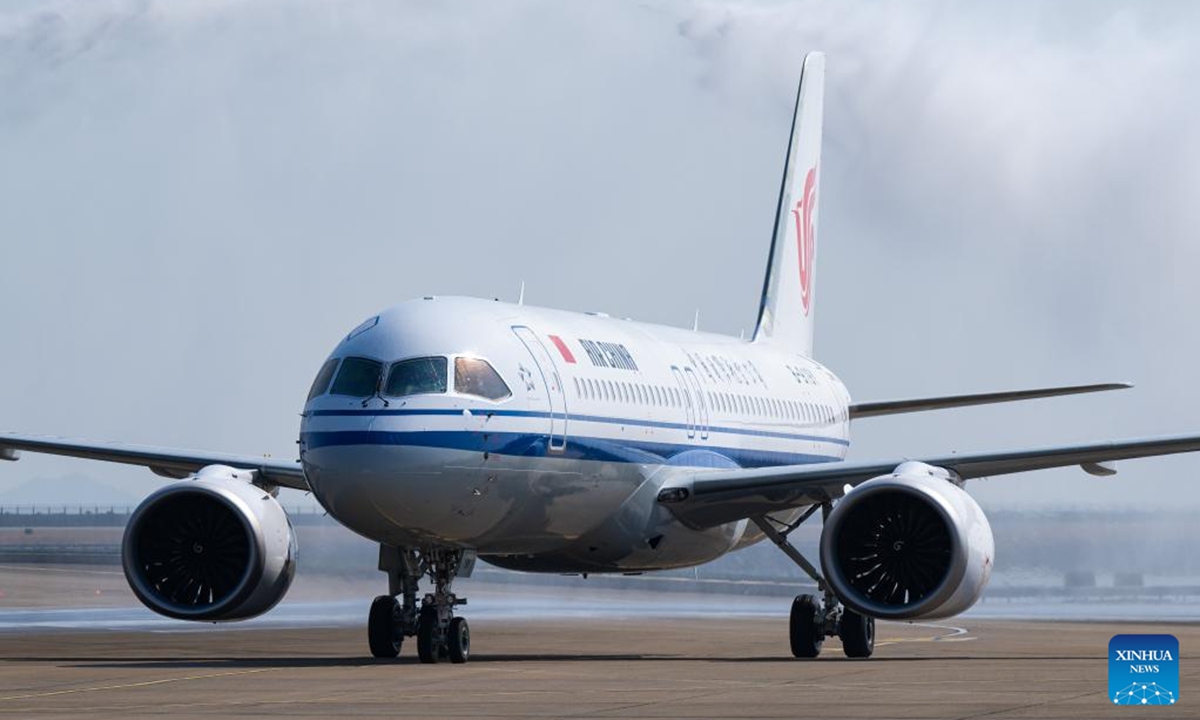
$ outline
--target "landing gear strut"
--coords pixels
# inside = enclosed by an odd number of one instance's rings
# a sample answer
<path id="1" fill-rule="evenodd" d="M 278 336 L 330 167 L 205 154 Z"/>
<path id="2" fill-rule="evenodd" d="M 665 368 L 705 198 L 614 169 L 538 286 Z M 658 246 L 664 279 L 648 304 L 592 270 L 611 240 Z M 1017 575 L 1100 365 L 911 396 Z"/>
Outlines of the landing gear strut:
<path id="1" fill-rule="evenodd" d="M 789 623 L 789 637 L 792 654 L 798 658 L 814 658 L 819 655 L 825 637 L 837 636 L 841 639 L 844 653 L 850 658 L 866 658 L 872 656 L 874 645 L 874 619 L 844 608 L 818 569 L 794 546 L 786 537 L 819 509 L 826 518 L 832 508 L 829 502 L 812 506 L 793 523 L 785 526 L 765 516 L 754 517 L 753 521 L 767 536 L 815 582 L 822 593 L 822 598 L 807 594 L 798 596 L 793 601 Z"/>
<path id="2" fill-rule="evenodd" d="M 416 637 L 418 658 L 424 663 L 436 663 L 445 659 L 455 663 L 466 663 L 470 654 L 470 633 L 467 621 L 454 615 L 454 607 L 468 603 L 451 592 L 452 581 L 458 576 L 469 577 L 474 565 L 475 555 L 473 551 L 434 547 L 421 550 L 380 545 L 379 569 L 389 573 L 389 594 L 376 597 L 371 606 L 368 625 L 368 638 L 372 655 L 379 658 L 393 658 L 397 656 L 405 637 Z M 419 606 L 417 601 L 418 581 L 426 575 L 433 584 L 433 592 L 425 595 Z"/>

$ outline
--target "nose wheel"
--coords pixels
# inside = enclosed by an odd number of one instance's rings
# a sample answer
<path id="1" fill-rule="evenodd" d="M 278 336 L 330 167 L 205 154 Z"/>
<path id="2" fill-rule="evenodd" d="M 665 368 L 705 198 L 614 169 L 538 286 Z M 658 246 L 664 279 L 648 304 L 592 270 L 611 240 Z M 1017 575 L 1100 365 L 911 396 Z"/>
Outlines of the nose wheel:
<path id="1" fill-rule="evenodd" d="M 378 658 L 394 658 L 398 656 L 404 638 L 415 636 L 419 661 L 429 664 L 446 660 L 457 664 L 466 663 L 470 655 L 470 629 L 465 618 L 455 616 L 454 608 L 468 603 L 451 592 L 452 581 L 458 576 L 469 577 L 475 558 L 473 551 L 442 548 L 409 549 L 381 546 L 379 568 L 388 573 L 390 595 L 376 597 L 371 606 L 368 624 L 368 639 L 372 655 Z M 418 606 L 417 587 L 422 576 L 427 576 L 433 584 L 433 592 L 426 594 Z"/>

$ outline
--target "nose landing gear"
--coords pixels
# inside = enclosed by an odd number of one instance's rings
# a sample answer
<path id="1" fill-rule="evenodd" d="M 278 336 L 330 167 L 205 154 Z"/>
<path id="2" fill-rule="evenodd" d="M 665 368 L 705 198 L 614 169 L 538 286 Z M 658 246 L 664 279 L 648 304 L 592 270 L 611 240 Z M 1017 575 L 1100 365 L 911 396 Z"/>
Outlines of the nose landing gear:
<path id="1" fill-rule="evenodd" d="M 474 565 L 475 555 L 473 551 L 447 548 L 425 548 L 421 550 L 380 545 L 379 569 L 388 573 L 390 594 L 377 597 L 372 603 L 368 624 L 368 638 L 372 656 L 379 658 L 397 657 L 405 637 L 416 637 L 418 658 L 424 663 L 436 663 L 445 659 L 455 663 L 466 663 L 470 654 L 470 633 L 467 621 L 454 615 L 454 607 L 467 604 L 466 598 L 459 598 L 450 591 L 455 576 L 469 577 Z M 425 595 L 418 608 L 417 601 L 417 586 L 421 576 L 428 576 L 434 585 L 433 592 Z"/>

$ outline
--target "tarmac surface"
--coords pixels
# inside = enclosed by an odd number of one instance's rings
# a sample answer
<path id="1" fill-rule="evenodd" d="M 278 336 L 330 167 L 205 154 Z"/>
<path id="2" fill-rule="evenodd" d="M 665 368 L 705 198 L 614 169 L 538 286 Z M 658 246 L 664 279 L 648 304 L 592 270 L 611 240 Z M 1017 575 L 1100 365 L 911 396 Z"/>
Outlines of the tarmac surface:
<path id="1" fill-rule="evenodd" d="M 464 610 L 472 625 L 472 659 L 467 665 L 419 665 L 411 640 L 395 662 L 367 658 L 364 619 L 352 624 L 320 614 L 329 599 L 310 589 L 299 616 L 281 605 L 283 621 L 213 626 L 150 621 L 128 608 L 116 577 L 0 568 L 0 578 L 13 592 L 0 606 L 9 623 L 0 632 L 0 716 L 46 718 L 206 717 L 391 716 L 433 718 L 599 717 L 604 718 L 1007 718 L 1200 717 L 1200 704 L 1190 692 L 1200 678 L 1200 667 L 1189 661 L 1188 649 L 1200 646 L 1200 625 L 959 619 L 927 624 L 880 623 L 875 658 L 849 661 L 834 638 L 827 641 L 821 658 L 804 662 L 789 657 L 786 635 L 786 607 L 770 599 L 771 613 L 739 613 L 744 598 L 696 600 L 599 596 L 592 602 L 543 596 L 535 606 L 523 591 L 486 592 Z M 1180 701 L 1175 706 L 1136 710 L 1112 705 L 1107 695 L 1107 643 L 1114 633 L 1174 633 L 1182 648 Z M 33 607 L 46 598 L 72 598 L 80 607 Z M 81 581 L 107 588 L 100 596 L 81 591 Z M 687 609 L 677 618 L 670 610 L 677 602 Z M 509 608 L 537 607 L 533 612 L 509 612 Z M 363 617 L 370 598 L 359 601 Z"/>

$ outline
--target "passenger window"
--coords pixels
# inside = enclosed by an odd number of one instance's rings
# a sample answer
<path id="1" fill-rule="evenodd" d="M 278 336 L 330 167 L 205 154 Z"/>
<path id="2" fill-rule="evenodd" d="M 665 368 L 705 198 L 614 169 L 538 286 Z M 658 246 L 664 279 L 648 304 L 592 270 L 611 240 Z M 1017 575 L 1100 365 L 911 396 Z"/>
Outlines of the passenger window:
<path id="1" fill-rule="evenodd" d="M 491 400 L 501 400 L 511 395 L 509 388 L 500 376 L 488 362 L 481 359 L 460 357 L 455 359 L 455 369 L 454 388 L 456 392 L 480 397 Z"/>
<path id="2" fill-rule="evenodd" d="M 344 360 L 331 389 L 331 394 L 354 397 L 371 397 L 377 392 L 382 372 L 382 363 L 377 361 L 364 358 L 351 357 Z"/>
<path id="3" fill-rule="evenodd" d="M 324 394 L 328 389 L 338 365 L 340 359 L 334 358 L 326 361 L 320 370 L 311 387 L 307 399 L 311 400 L 316 397 Z"/>
<path id="4" fill-rule="evenodd" d="M 441 394 L 447 392 L 447 362 L 445 357 L 423 357 L 400 361 L 393 364 L 389 372 L 384 393 L 388 397 L 402 397 L 421 394 Z"/>

